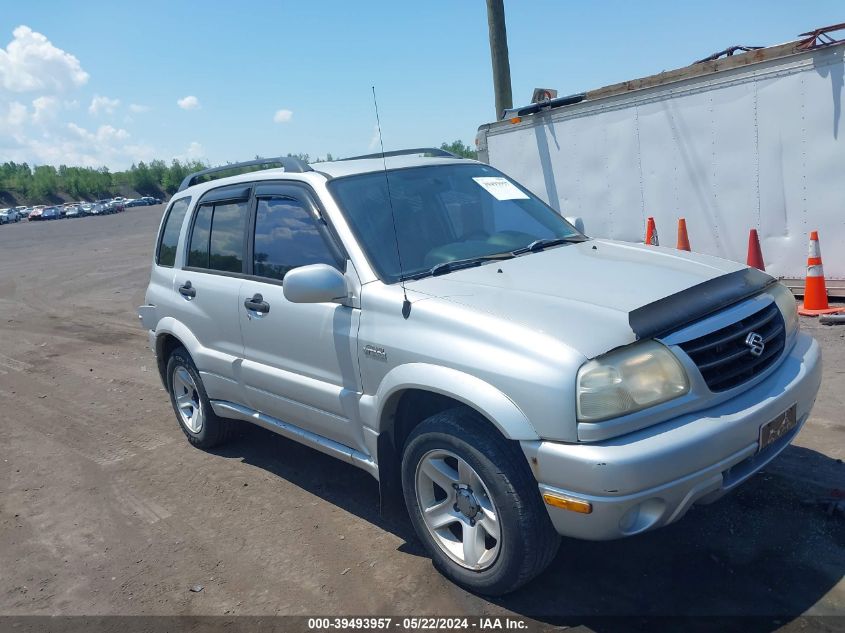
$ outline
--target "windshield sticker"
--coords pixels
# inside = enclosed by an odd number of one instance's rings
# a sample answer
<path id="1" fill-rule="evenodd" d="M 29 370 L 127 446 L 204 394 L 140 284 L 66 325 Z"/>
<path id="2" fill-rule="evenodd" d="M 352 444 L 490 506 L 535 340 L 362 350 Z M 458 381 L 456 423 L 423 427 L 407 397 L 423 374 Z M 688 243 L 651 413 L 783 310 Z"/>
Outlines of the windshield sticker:
<path id="1" fill-rule="evenodd" d="M 527 199 L 530 197 L 520 190 L 510 181 L 503 177 L 473 177 L 473 180 L 492 195 L 498 200 L 502 201 L 518 199 Z"/>

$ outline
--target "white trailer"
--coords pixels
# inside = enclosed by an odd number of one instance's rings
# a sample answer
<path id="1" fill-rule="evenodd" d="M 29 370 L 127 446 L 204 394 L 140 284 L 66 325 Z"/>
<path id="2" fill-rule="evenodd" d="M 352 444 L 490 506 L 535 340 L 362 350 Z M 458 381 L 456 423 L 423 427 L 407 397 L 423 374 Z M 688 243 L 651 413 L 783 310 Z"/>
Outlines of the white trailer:
<path id="1" fill-rule="evenodd" d="M 807 39 L 697 63 L 680 69 L 592 91 L 571 99 L 554 100 L 505 112 L 503 120 L 480 126 L 476 142 L 480 158 L 524 184 L 563 215 L 582 217 L 588 235 L 631 241 L 643 241 L 647 216 L 655 217 L 661 246 L 675 246 L 678 217 L 686 218 L 692 250 L 745 263 L 750 228 L 759 230 L 766 270 L 800 291 L 805 277 L 809 230 L 819 230 L 829 294 L 845 294 L 845 127 L 842 112 L 845 78 L 845 43 L 817 33 Z"/>

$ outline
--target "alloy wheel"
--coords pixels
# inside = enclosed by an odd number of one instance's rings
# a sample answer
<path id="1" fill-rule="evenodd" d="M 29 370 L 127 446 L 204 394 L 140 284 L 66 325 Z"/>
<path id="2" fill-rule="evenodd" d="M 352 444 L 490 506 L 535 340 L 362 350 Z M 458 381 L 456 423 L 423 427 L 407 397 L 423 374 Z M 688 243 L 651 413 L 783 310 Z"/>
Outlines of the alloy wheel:
<path id="1" fill-rule="evenodd" d="M 196 434 L 202 430 L 204 419 L 204 414 L 198 390 L 194 379 L 185 367 L 180 365 L 174 369 L 171 382 L 173 394 L 176 402 L 176 407 L 181 420 L 187 429 Z"/>
<path id="2" fill-rule="evenodd" d="M 496 561 L 502 541 L 498 512 L 486 485 L 476 471 L 464 460 L 456 454 L 446 450 L 433 450 L 424 454 L 417 465 L 415 483 L 417 500 L 423 521 L 434 540 L 444 553 L 461 566 L 476 571 L 487 569 Z"/>

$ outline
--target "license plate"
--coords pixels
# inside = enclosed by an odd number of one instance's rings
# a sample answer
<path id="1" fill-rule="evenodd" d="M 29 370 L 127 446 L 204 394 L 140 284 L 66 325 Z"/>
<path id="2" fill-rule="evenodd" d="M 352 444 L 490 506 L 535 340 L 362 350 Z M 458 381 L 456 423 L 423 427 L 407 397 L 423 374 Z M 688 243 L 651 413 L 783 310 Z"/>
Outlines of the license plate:
<path id="1" fill-rule="evenodd" d="M 760 427 L 759 442 L 759 447 L 758 452 L 763 450 L 770 445 L 786 435 L 797 425 L 796 412 L 796 405 L 792 405 L 791 407 L 770 421 Z"/>

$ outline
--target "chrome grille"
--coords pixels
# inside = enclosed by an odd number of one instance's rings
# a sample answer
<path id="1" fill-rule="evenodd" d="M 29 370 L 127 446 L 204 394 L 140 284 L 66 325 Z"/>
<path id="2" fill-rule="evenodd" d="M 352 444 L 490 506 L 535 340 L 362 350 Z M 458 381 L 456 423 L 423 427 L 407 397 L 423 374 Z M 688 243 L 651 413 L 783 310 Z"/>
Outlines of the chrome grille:
<path id="1" fill-rule="evenodd" d="M 776 304 L 772 303 L 765 308 L 728 326 L 695 339 L 679 344 L 697 366 L 710 390 L 716 392 L 726 391 L 751 379 L 768 368 L 780 357 L 785 345 L 785 328 L 783 318 Z M 746 342 L 746 337 L 753 332 L 759 334 L 763 340 L 765 347 L 759 356 L 752 355 L 751 348 Z"/>

